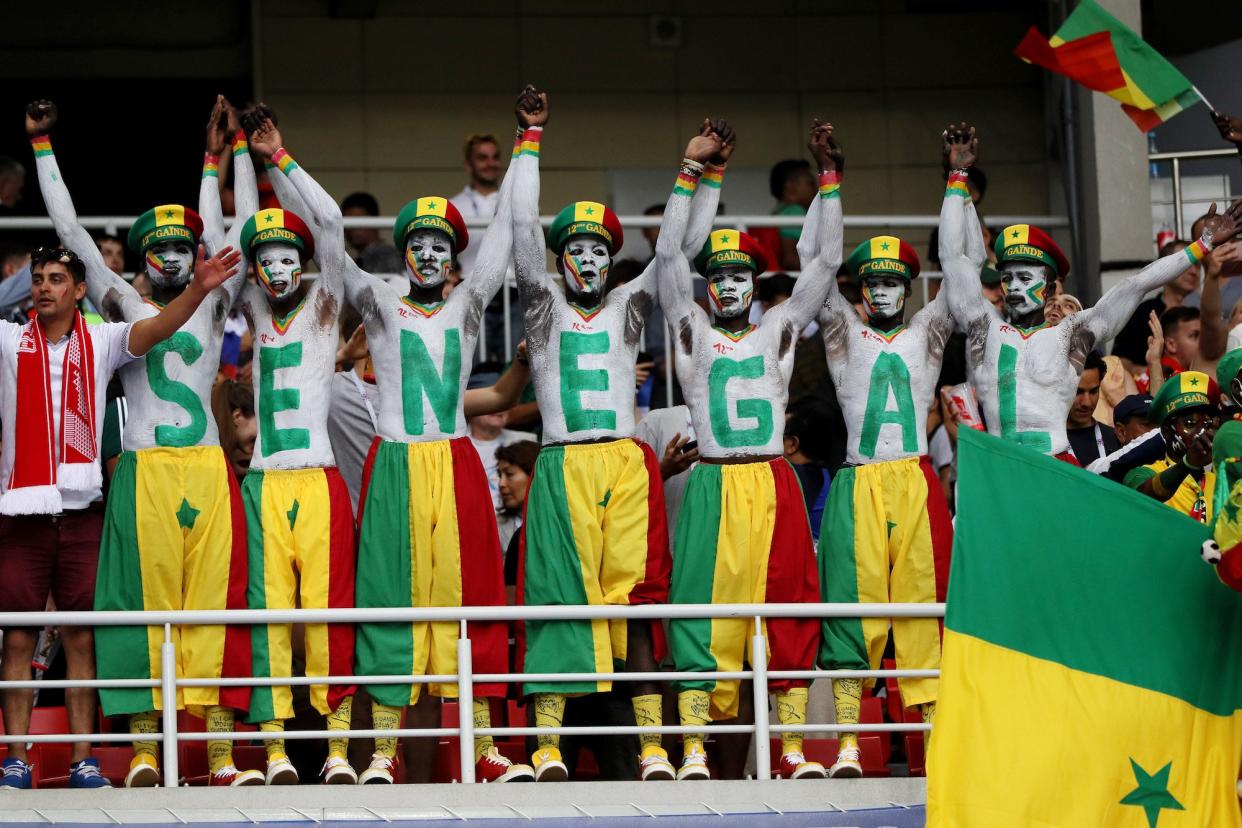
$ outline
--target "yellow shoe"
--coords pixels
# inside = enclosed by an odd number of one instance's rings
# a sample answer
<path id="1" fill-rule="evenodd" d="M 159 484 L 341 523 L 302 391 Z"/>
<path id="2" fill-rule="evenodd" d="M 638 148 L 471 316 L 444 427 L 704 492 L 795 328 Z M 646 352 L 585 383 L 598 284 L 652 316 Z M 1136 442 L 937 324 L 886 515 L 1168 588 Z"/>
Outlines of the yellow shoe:
<path id="1" fill-rule="evenodd" d="M 160 774 L 156 758 L 149 754 L 141 753 L 135 755 L 131 761 L 130 769 L 123 784 L 128 788 L 143 787 L 153 787 L 158 785 L 160 781 Z"/>
<path id="2" fill-rule="evenodd" d="M 532 754 L 532 764 L 534 768 L 536 782 L 557 782 L 566 781 L 568 777 L 567 769 L 563 761 L 559 749 L 555 747 L 543 747 Z"/>

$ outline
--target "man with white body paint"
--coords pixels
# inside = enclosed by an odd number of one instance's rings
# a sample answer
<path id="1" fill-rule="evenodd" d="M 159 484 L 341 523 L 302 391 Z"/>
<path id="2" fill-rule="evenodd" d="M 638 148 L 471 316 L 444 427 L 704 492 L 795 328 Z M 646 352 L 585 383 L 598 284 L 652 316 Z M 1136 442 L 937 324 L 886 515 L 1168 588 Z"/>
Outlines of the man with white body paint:
<path id="1" fill-rule="evenodd" d="M 755 603 L 818 602 L 814 544 L 799 480 L 782 453 L 786 403 L 797 338 L 822 305 L 841 260 L 843 228 L 838 186 L 844 158 L 828 124 L 815 124 L 808 147 L 820 166 L 819 194 L 801 231 L 804 247 L 814 248 L 788 300 L 766 312 L 758 326 L 748 322 L 756 279 L 768 266 L 760 246 L 751 236 L 736 230 L 713 231 L 694 263 L 707 280 L 710 317 L 693 300 L 692 275 L 681 248 L 690 205 L 681 197 L 670 201 L 656 248 L 662 308 L 673 325 L 678 375 L 699 442 L 700 462 L 690 473 L 677 525 L 670 603 Z M 750 619 L 673 619 L 670 624 L 670 645 L 678 671 L 742 671 L 751 635 Z M 771 619 L 764 622 L 772 670 L 806 670 L 813 667 L 818 639 L 818 621 L 809 619 Z M 739 681 L 680 681 L 679 710 L 682 726 L 706 726 L 711 720 L 737 717 Z M 780 725 L 806 724 L 807 680 L 781 680 L 771 682 Z M 824 766 L 804 758 L 801 732 L 783 733 L 779 772 L 788 778 L 824 778 Z M 703 732 L 688 734 L 678 780 L 709 778 Z M 731 150 L 732 135 L 725 135 L 725 147 Z"/>
<path id="2" fill-rule="evenodd" d="M 927 417 L 933 403 L 945 345 L 954 328 L 943 290 L 905 325 L 905 304 L 921 265 L 913 248 L 901 239 L 884 234 L 858 244 L 845 263 L 850 277 L 862 289 L 863 317 L 842 298 L 834 279 L 819 320 L 827 361 L 847 427 L 846 464 L 832 480 L 819 532 L 819 574 L 823 600 L 831 602 L 929 602 L 944 601 L 952 534 L 943 488 L 928 456 Z M 878 669 L 888 639 L 890 619 L 824 619 L 819 662 L 825 669 Z M 939 625 L 936 619 L 893 618 L 891 624 L 898 669 L 936 669 L 940 659 Z M 840 724 L 857 724 L 864 681 L 857 679 L 833 680 L 835 719 Z M 938 680 L 901 678 L 900 687 L 903 704 L 920 709 L 926 722 L 933 720 Z M 838 755 L 829 773 L 835 778 L 862 776 L 857 733 L 841 732 Z"/>
<path id="3" fill-rule="evenodd" d="M 383 280 L 361 270 L 345 252 L 341 213 L 334 199 L 282 149 L 269 119 L 256 134 L 290 183 L 313 225 L 322 279 L 343 279 L 346 299 L 362 316 L 378 383 L 377 434 L 365 467 L 359 506 L 359 544 L 355 597 L 357 607 L 500 605 L 505 604 L 501 553 L 491 499 L 480 458 L 466 435 L 463 399 L 483 310 L 499 287 L 511 257 L 511 175 L 502 184 L 497 218 L 478 255 L 473 273 L 445 299 L 442 290 L 459 251 L 469 243 L 468 233 L 458 211 L 445 199 L 428 195 L 404 206 L 394 227 L 394 241 L 405 261 L 410 285 L 408 295 L 400 295 Z M 458 624 L 451 622 L 409 624 L 361 624 L 356 631 L 356 675 L 455 674 Z M 475 622 L 469 626 L 476 672 L 502 673 L 507 669 L 507 624 Z M 398 729 L 403 708 L 418 703 L 422 685 L 369 685 L 375 728 Z M 532 771 L 501 756 L 489 737 L 476 738 L 476 771 L 481 782 L 530 780 Z M 379 737 L 370 766 L 359 778 L 362 784 L 392 784 L 397 739 Z M 489 699 L 504 697 L 505 684 L 476 684 L 473 714 L 477 727 L 490 727 Z M 456 698 L 457 684 L 432 684 L 427 690 L 436 697 Z M 520 98 L 517 111 L 519 127 L 525 124 L 528 102 Z"/>
<path id="4" fill-rule="evenodd" d="M 123 452 L 111 482 L 101 546 L 95 605 L 96 610 L 203 610 L 244 609 L 247 568 L 243 510 L 239 490 L 221 446 L 210 405 L 227 315 L 245 280 L 243 270 L 213 291 L 177 333 L 119 370 L 128 406 Z M 87 296 L 109 321 L 133 323 L 155 316 L 189 285 L 202 222 L 193 211 L 178 204 L 161 205 L 140 217 L 128 234 L 131 248 L 145 259 L 145 272 L 153 287 L 152 299 L 144 300 L 128 282 L 107 268 L 90 234 L 80 224 L 48 139 L 35 145 L 40 187 L 58 235 L 86 263 Z M 170 703 L 206 718 L 208 732 L 232 732 L 235 711 L 248 708 L 248 687 L 198 688 L 185 687 L 170 701 L 156 689 L 102 689 L 99 694 L 106 715 L 130 715 L 131 731 L 140 737 L 159 731 L 158 710 Z M 250 638 L 246 627 L 198 625 L 171 629 L 178 657 L 178 674 L 202 678 L 250 676 Z M 163 628 L 101 627 L 95 635 L 99 678 L 159 678 Z M 209 740 L 210 785 L 262 784 L 262 773 L 237 771 L 232 760 L 232 742 L 226 739 Z M 127 787 L 158 785 L 157 740 L 137 738 Z M 254 173 L 243 136 L 234 140 L 239 212 L 247 215 L 256 211 Z M 29 106 L 27 121 L 32 136 L 45 136 L 58 118 L 54 104 L 42 100 Z M 219 202 L 215 157 L 209 153 L 204 165 L 199 202 Z M 218 105 L 208 129 L 237 133 L 231 107 Z M 239 226 L 227 241 L 236 248 Z"/>
<path id="5" fill-rule="evenodd" d="M 945 197 L 941 213 L 940 254 L 950 309 L 957 324 L 967 334 L 967 355 L 988 432 L 1077 465 L 1069 446 L 1065 424 L 1086 356 L 1096 346 L 1115 337 L 1146 294 L 1179 277 L 1189 263 L 1201 262 L 1213 248 L 1235 237 L 1242 201 L 1235 202 L 1224 215 L 1211 208 L 1201 238 L 1183 250 L 1161 258 L 1109 290 L 1095 305 L 1070 316 L 1054 327 L 1044 317 L 1046 298 L 1054 293 L 1054 282 L 1064 279 L 1070 264 L 1053 240 L 1036 226 L 1016 225 L 1005 228 L 994 243 L 1001 271 L 1006 314 L 1000 315 L 978 292 L 978 273 L 986 253 L 972 201 L 966 196 Z M 944 135 L 950 194 L 964 192 L 966 172 L 977 160 L 977 140 L 973 127 L 951 125 Z"/>
<path id="6" fill-rule="evenodd" d="M 564 294 L 554 287 L 545 269 L 544 236 L 538 220 L 539 158 L 537 152 L 523 153 L 514 165 L 514 252 L 536 394 L 543 421 L 543 443 L 529 489 L 518 582 L 519 601 L 531 605 L 634 604 L 666 601 L 670 563 L 662 482 L 654 451 L 634 438 L 635 363 L 642 327 L 656 300 L 655 266 L 650 264 L 639 277 L 609 292 L 606 288 L 609 266 L 623 239 L 615 213 L 596 201 L 578 201 L 564 208 L 553 221 L 546 240 L 566 281 Z M 650 624 L 600 621 L 525 622 L 519 650 L 526 673 L 613 671 L 620 661 L 631 671 L 656 670 Z M 705 186 L 700 198 L 692 196 L 707 161 L 720 152 L 722 141 L 708 122 L 690 142 L 668 213 L 686 213 L 678 203 L 693 200 L 692 216 L 710 225 L 718 200 L 717 186 Z M 527 682 L 523 692 L 534 695 L 537 726 L 560 727 L 567 695 L 610 691 L 611 681 Z M 568 778 L 556 735 L 540 734 L 534 760 L 537 781 L 560 781 Z M 640 777 L 669 780 L 675 776 L 657 733 L 641 735 Z M 662 724 L 661 698 L 655 682 L 634 682 L 632 702 L 639 727 Z M 534 142 L 547 120 L 547 96 L 530 89 L 536 108 L 530 121 Z M 711 183 L 718 186 L 721 171 L 712 170 Z"/>

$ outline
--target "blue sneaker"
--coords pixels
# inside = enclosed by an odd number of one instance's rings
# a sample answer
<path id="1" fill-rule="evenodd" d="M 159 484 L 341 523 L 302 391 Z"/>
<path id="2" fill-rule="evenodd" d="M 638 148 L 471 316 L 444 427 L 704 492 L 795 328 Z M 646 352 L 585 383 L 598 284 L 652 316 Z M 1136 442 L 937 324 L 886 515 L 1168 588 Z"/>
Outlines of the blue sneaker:
<path id="1" fill-rule="evenodd" d="M 0 779 L 0 788 L 17 789 L 32 789 L 32 772 L 33 766 L 22 760 L 14 757 L 7 757 L 0 764 L 3 775 Z"/>
<path id="2" fill-rule="evenodd" d="M 98 759 L 88 758 L 70 765 L 70 773 L 68 784 L 70 788 L 88 789 L 112 787 L 110 781 L 100 773 Z"/>

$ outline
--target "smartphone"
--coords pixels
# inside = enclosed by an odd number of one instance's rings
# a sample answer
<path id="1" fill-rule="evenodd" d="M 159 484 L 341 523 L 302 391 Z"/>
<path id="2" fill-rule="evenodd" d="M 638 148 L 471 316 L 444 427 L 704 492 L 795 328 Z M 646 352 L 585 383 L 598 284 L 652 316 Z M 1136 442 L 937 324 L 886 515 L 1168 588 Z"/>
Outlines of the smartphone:
<path id="1" fill-rule="evenodd" d="M 698 448 L 698 444 L 697 440 L 692 440 L 684 445 L 681 449 L 681 454 L 686 454 L 697 449 Z"/>

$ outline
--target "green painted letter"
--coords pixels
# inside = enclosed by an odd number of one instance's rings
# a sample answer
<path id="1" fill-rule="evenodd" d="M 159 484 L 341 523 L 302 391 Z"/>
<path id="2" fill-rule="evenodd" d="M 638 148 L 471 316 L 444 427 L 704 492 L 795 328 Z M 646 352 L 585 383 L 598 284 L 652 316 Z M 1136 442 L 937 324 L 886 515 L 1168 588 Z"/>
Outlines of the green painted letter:
<path id="1" fill-rule="evenodd" d="M 205 435 L 207 427 L 207 416 L 201 399 L 190 387 L 169 377 L 165 367 L 165 358 L 171 353 L 178 355 L 187 367 L 202 357 L 203 347 L 193 335 L 184 331 L 178 331 L 166 340 L 156 345 L 146 354 L 145 361 L 148 385 L 157 398 L 179 406 L 189 415 L 190 422 L 184 426 L 160 424 L 155 427 L 154 434 L 156 445 L 163 447 L 187 447 L 197 445 Z"/>
<path id="2" fill-rule="evenodd" d="M 1018 432 L 1017 427 L 1017 385 L 1016 368 L 1018 356 L 1017 349 L 1009 345 L 1002 345 L 998 361 L 998 391 L 1001 435 L 1003 439 L 1015 441 L 1019 444 L 1044 453 L 1051 452 L 1051 438 L 1047 432 L 1037 431 Z"/>
<path id="3" fill-rule="evenodd" d="M 607 354 L 611 348 L 608 332 L 584 333 L 561 331 L 560 336 L 559 365 L 561 397 L 567 431 L 571 432 L 601 429 L 614 429 L 616 425 L 616 412 L 611 410 L 587 409 L 583 407 L 581 393 L 585 391 L 607 391 L 609 387 L 609 377 L 606 369 L 595 369 L 585 370 L 579 367 L 580 356 L 591 354 Z"/>
<path id="4" fill-rule="evenodd" d="M 299 367 L 302 363 L 302 342 L 293 342 L 281 347 L 262 346 L 259 351 L 259 370 L 260 396 L 259 403 L 261 443 L 265 457 L 286 450 L 307 449 L 310 445 L 309 429 L 301 428 L 278 429 L 274 416 L 280 411 L 300 408 L 300 390 L 296 388 L 277 388 L 275 384 L 275 372 L 281 369 Z"/>
<path id="5" fill-rule="evenodd" d="M 735 400 L 736 418 L 753 420 L 755 424 L 748 428 L 735 428 L 730 421 L 729 400 L 727 392 L 728 382 L 732 379 L 756 379 L 762 377 L 764 372 L 764 358 L 760 354 L 743 360 L 716 358 L 710 368 L 708 382 L 709 387 L 710 417 L 713 433 L 718 444 L 725 448 L 735 448 L 764 445 L 772 438 L 774 427 L 774 418 L 770 401 L 760 398 L 744 398 Z"/>
<path id="6" fill-rule="evenodd" d="M 400 347 L 402 370 L 402 398 L 404 425 L 407 435 L 421 436 L 425 430 L 423 395 L 429 400 L 441 433 L 452 433 L 456 426 L 456 414 L 460 390 L 461 362 L 460 331 L 448 328 L 445 332 L 443 371 L 438 373 L 428 350 L 420 335 L 406 329 L 400 332 Z"/>
<path id="7" fill-rule="evenodd" d="M 887 424 L 899 425 L 902 435 L 902 450 L 906 452 L 918 452 L 917 429 L 908 368 L 898 354 L 885 352 L 879 355 L 872 369 L 859 449 L 860 454 L 874 458 L 881 427 Z M 890 389 L 895 400 L 896 410 L 889 410 L 888 404 Z"/>

